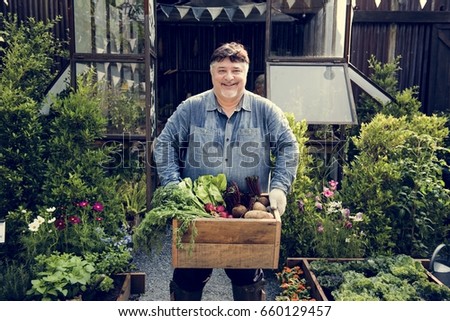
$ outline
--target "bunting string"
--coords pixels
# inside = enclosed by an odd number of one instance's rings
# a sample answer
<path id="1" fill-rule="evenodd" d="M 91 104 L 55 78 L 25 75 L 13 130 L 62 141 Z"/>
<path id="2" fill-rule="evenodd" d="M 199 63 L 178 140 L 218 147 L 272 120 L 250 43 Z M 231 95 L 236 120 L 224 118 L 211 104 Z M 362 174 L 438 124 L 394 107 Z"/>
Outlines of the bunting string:
<path id="1" fill-rule="evenodd" d="M 232 22 L 235 15 L 238 10 L 241 11 L 246 19 L 255 8 L 262 16 L 266 11 L 266 3 L 255 3 L 253 4 L 245 4 L 236 6 L 210 7 L 194 7 L 182 5 L 158 4 L 158 7 L 168 19 L 173 12 L 179 13 L 180 19 L 182 19 L 187 16 L 188 13 L 191 12 L 194 18 L 199 21 L 206 10 L 210 15 L 213 22 L 224 11 L 226 15 L 230 22 Z"/>

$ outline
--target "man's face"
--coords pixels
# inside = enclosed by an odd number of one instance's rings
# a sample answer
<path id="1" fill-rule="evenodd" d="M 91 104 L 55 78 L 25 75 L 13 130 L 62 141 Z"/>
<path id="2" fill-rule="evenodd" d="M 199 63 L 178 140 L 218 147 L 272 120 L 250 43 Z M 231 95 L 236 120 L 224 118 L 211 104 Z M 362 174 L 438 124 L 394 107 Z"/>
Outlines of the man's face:
<path id="1" fill-rule="evenodd" d="M 231 62 L 228 57 L 222 61 L 216 62 L 212 65 L 211 72 L 213 87 L 215 93 L 219 100 L 233 100 L 241 97 L 245 89 L 247 78 L 248 66 L 246 63 L 236 62 Z"/>

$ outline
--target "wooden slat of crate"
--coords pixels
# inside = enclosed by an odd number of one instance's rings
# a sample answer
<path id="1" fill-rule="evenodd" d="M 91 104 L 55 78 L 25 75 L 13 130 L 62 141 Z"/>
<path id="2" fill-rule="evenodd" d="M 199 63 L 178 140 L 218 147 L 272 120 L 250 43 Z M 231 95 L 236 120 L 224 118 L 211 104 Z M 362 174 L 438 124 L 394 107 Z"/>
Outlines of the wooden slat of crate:
<path id="1" fill-rule="evenodd" d="M 172 267 L 186 268 L 277 268 L 278 266 L 281 231 L 281 220 L 278 212 L 275 212 L 275 219 L 199 219 L 195 220 L 195 225 L 198 233 L 192 246 L 190 243 L 192 229 L 182 236 L 182 248 L 177 248 L 176 244 L 179 222 L 174 219 L 173 224 L 172 249 Z"/>

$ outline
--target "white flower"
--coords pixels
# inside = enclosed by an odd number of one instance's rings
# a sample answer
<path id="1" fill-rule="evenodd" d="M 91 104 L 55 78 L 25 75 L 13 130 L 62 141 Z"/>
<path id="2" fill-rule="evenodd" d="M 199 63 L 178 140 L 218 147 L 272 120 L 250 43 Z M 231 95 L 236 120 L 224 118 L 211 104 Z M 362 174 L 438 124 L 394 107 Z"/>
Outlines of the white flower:
<path id="1" fill-rule="evenodd" d="M 57 209 L 54 207 L 50 207 L 52 208 L 48 208 L 45 210 L 49 213 L 51 213 L 55 211 Z"/>
<path id="2" fill-rule="evenodd" d="M 36 221 L 40 224 L 44 223 L 45 221 L 46 220 L 42 217 L 38 215 L 36 219 L 34 220 Z"/>
<path id="3" fill-rule="evenodd" d="M 37 220 L 34 220 L 33 222 L 28 225 L 28 229 L 33 232 L 34 232 L 38 231 L 40 224 Z"/>
<path id="4" fill-rule="evenodd" d="M 351 219 L 356 222 L 363 221 L 363 213 L 359 212 L 354 216 L 350 216 Z"/>
<path id="5" fill-rule="evenodd" d="M 20 213 L 24 213 L 24 214 L 28 212 L 24 209 L 20 211 L 22 212 Z"/>
<path id="6" fill-rule="evenodd" d="M 346 238 L 345 241 L 346 243 L 350 243 L 350 238 Z"/>
<path id="7" fill-rule="evenodd" d="M 52 223 L 56 221 L 56 219 L 54 216 L 53 218 L 48 220 L 47 222 L 50 223 Z"/>

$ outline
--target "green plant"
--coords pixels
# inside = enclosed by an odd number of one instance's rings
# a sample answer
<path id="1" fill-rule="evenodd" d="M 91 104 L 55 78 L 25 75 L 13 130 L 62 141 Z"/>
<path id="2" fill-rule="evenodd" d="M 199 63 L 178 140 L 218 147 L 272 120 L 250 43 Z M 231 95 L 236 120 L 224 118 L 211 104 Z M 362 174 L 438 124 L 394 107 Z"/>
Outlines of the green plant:
<path id="1" fill-rule="evenodd" d="M 364 260 L 352 261 L 344 261 L 330 262 L 326 260 L 315 260 L 310 263 L 311 270 L 317 277 L 319 283 L 325 291 L 331 295 L 329 298 L 338 301 L 401 301 L 424 300 L 430 299 L 439 300 L 450 300 L 450 290 L 445 286 L 439 285 L 429 280 L 424 266 L 418 261 L 409 256 L 402 254 L 401 255 L 385 256 L 374 256 Z"/>
<path id="2" fill-rule="evenodd" d="M 293 114 L 288 113 L 286 116 L 290 126 L 296 138 L 299 148 L 299 162 L 296 177 L 292 185 L 291 191 L 287 196 L 287 206 L 282 218 L 282 229 L 280 249 L 280 265 L 284 264 L 285 258 L 306 254 L 305 249 L 309 249 L 309 241 L 312 237 L 302 228 L 305 224 L 305 216 L 299 211 L 298 204 L 298 200 L 306 195 L 314 184 L 312 177 L 312 173 L 314 168 L 313 156 L 309 153 L 307 143 L 309 139 L 307 132 L 308 127 L 305 121 L 296 121 Z"/>
<path id="3" fill-rule="evenodd" d="M 24 299 L 26 295 L 26 291 L 29 289 L 30 285 L 31 277 L 31 273 L 28 267 L 17 261 L 11 261 L 6 259 L 1 261 L 0 262 L 0 270 L 2 271 L 0 274 L 0 301 L 19 301 Z"/>
<path id="4" fill-rule="evenodd" d="M 49 135 L 47 142 L 48 157 L 43 185 L 41 198 L 43 204 L 67 205 L 75 201 L 89 200 L 104 203 L 106 208 L 103 224 L 106 234 L 114 234 L 125 221 L 125 214 L 122 207 L 121 195 L 117 193 L 119 177 L 108 175 L 107 166 L 111 160 L 111 154 L 115 150 L 113 146 L 96 145 L 96 141 L 104 137 L 106 120 L 99 109 L 99 100 L 95 83 L 93 81 L 93 71 L 89 69 L 87 73 L 78 77 L 76 92 L 70 91 L 67 96 L 56 99 L 53 105 L 48 125 Z"/>
<path id="5" fill-rule="evenodd" d="M 302 230 L 309 232 L 305 234 L 312 236 L 309 240 L 310 247 L 308 254 L 317 257 L 360 257 L 364 255 L 365 251 L 365 234 L 361 227 L 364 220 L 364 216 L 362 212 L 352 214 L 349 208 L 345 207 L 339 197 L 339 192 L 337 189 L 338 182 L 332 180 L 322 186 L 321 191 L 307 194 L 304 198 L 299 198 L 298 202 L 299 210 L 305 217 L 305 224 Z"/>
<path id="6" fill-rule="evenodd" d="M 44 255 L 40 255 L 36 257 L 35 273 L 36 278 L 31 281 L 32 287 L 27 293 L 31 298 L 41 300 L 70 300 L 78 297 L 88 290 L 92 284 L 99 288 L 107 291 L 111 289 L 113 284 L 109 277 L 103 276 L 97 279 L 95 264 L 78 256 L 68 253 L 58 253 L 56 252 L 48 256 Z"/>
<path id="7" fill-rule="evenodd" d="M 101 108 L 108 121 L 108 133 L 120 133 L 145 134 L 145 114 L 143 106 L 139 104 L 140 99 L 138 93 L 134 94 L 128 90 L 126 93 L 120 92 L 116 92 L 113 88 L 109 88 L 103 91 L 101 102 Z"/>
<path id="8" fill-rule="evenodd" d="M 428 257 L 433 249 L 444 239 L 449 225 L 445 223 L 450 203 L 450 191 L 445 188 L 442 179 L 442 168 L 445 164 L 438 154 L 444 152 L 443 141 L 448 134 L 448 130 L 445 126 L 447 118 L 417 114 L 411 117 L 404 116 L 400 118 L 378 114 L 371 122 L 363 125 L 359 136 L 352 139 L 359 154 L 352 162 L 344 166 L 343 197 L 346 203 L 358 210 L 364 211 L 367 220 L 363 229 L 367 235 L 369 254 L 403 253 L 418 257 Z"/>
<path id="9" fill-rule="evenodd" d="M 123 209 L 126 214 L 128 221 L 134 221 L 141 218 L 147 208 L 147 197 L 146 178 L 144 174 L 138 181 L 128 180 L 123 181 L 120 185 L 119 190 L 119 194 L 123 195 Z"/>
<path id="10" fill-rule="evenodd" d="M 0 32 L 0 36 L 3 40 L 0 49 L 0 182 L 0 218 L 4 218 L 7 212 L 16 208 L 21 204 L 33 207 L 37 202 L 41 189 L 45 164 L 45 150 L 44 131 L 39 104 L 45 95 L 45 91 L 52 80 L 54 74 L 51 70 L 55 63 L 55 56 L 63 56 L 62 43 L 54 38 L 52 31 L 58 19 L 46 23 L 37 21 L 31 18 L 20 23 L 15 15 L 4 16 L 0 14 L 0 24 L 3 28 Z"/>

